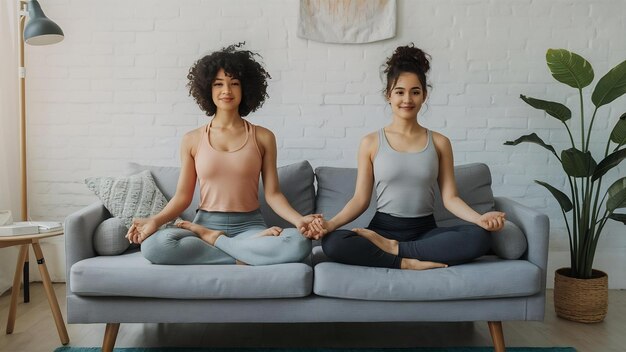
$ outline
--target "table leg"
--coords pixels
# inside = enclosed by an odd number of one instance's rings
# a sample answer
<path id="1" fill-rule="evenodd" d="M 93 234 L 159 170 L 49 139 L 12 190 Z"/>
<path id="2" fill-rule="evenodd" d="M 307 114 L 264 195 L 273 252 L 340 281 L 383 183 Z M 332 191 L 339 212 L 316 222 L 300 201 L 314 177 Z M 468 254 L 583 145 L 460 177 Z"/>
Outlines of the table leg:
<path id="1" fill-rule="evenodd" d="M 63 345 L 69 344 L 69 338 L 56 296 L 54 292 L 42 251 L 38 241 L 34 241 L 32 244 L 35 254 L 48 300 L 57 328 L 60 339 Z"/>
<path id="2" fill-rule="evenodd" d="M 24 303 L 29 303 L 30 299 L 29 288 L 29 261 L 28 246 L 26 246 L 27 250 L 23 267 L 23 299 Z"/>
<path id="3" fill-rule="evenodd" d="M 19 295 L 20 287 L 21 273 L 24 263 L 26 257 L 28 253 L 28 244 L 21 246 L 17 261 L 12 290 L 10 307 L 9 312 L 6 330 L 6 334 L 11 334 L 14 329 L 15 320 L 16 316 L 17 302 Z"/>

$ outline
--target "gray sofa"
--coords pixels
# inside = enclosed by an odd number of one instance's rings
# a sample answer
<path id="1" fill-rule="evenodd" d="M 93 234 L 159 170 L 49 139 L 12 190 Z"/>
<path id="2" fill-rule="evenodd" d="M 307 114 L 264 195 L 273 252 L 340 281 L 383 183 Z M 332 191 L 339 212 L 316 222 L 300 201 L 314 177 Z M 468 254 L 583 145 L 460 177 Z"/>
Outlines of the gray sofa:
<path id="1" fill-rule="evenodd" d="M 542 320 L 544 316 L 545 289 L 549 226 L 547 216 L 506 198 L 492 197 L 490 171 L 485 164 L 471 164 L 454 167 L 461 197 L 477 211 L 500 210 L 523 231 L 527 240 L 527 250 L 519 259 L 509 260 L 487 255 L 467 264 L 429 271 L 412 271 L 352 266 L 332 262 L 325 257 L 319 245 L 315 246 L 307 262 L 254 267 L 237 265 L 185 266 L 154 265 L 144 259 L 138 249 L 130 250 L 118 256 L 97 256 L 94 250 L 92 236 L 98 224 L 111 216 L 99 201 L 68 216 L 65 222 L 67 273 L 67 318 L 69 323 L 107 323 L 103 345 L 103 351 L 112 351 L 120 323 L 229 323 L 258 322 L 277 323 L 332 322 L 409 322 L 424 321 L 439 322 L 488 321 L 496 351 L 505 351 L 501 321 L 518 320 Z M 308 161 L 278 168 L 281 188 L 294 207 L 302 213 L 319 212 L 330 218 L 341 209 L 353 193 L 357 169 L 320 167 L 313 171 Z M 174 194 L 178 168 L 144 166 L 133 164 L 129 173 L 149 168 L 158 186 L 168 199 Z M 461 222 L 444 209 L 438 199 L 435 215 L 440 227 Z M 266 206 L 260 189 L 262 211 L 268 225 L 289 226 Z M 375 199 L 360 218 L 343 227 L 366 226 L 375 212 Z M 193 217 L 193 205 L 183 215 L 187 218 Z"/>

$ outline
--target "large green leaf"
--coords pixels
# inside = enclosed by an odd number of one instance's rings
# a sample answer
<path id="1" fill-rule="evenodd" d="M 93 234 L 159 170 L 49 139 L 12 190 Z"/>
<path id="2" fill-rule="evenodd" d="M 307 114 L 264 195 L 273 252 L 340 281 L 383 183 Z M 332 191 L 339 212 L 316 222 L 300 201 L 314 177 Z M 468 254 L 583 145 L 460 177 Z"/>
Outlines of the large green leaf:
<path id="1" fill-rule="evenodd" d="M 508 141 L 503 144 L 506 145 L 517 145 L 523 142 L 525 142 L 534 143 L 539 145 L 552 152 L 558 159 L 558 156 L 553 146 L 547 144 L 535 133 L 531 133 L 533 134 L 525 135 L 520 137 L 514 141 Z"/>
<path id="2" fill-rule="evenodd" d="M 624 113 L 619 119 L 613 129 L 610 136 L 611 140 L 612 141 L 617 144 L 620 145 L 626 144 L 626 113 Z"/>
<path id="3" fill-rule="evenodd" d="M 595 170 L 593 174 L 592 181 L 595 181 L 603 176 L 607 172 L 611 169 L 619 164 L 622 160 L 626 158 L 626 149 L 622 149 L 615 152 L 609 155 L 599 163 Z"/>
<path id="4" fill-rule="evenodd" d="M 579 150 L 574 148 L 570 148 L 562 151 L 561 155 L 562 163 L 563 168 L 568 175 L 574 177 L 584 177 L 591 176 L 594 172 L 597 165 L 590 152 L 583 152 Z"/>
<path id="5" fill-rule="evenodd" d="M 590 63 L 579 55 L 563 49 L 549 49 L 546 54 L 546 60 L 553 77 L 558 81 L 574 88 L 583 88 L 587 86 L 593 81 L 594 75 L 593 69 Z"/>
<path id="6" fill-rule="evenodd" d="M 625 224 L 626 226 L 626 214 L 614 213 L 610 215 L 609 214 L 609 218 L 613 219 L 613 220 L 621 222 Z"/>
<path id="7" fill-rule="evenodd" d="M 618 98 L 626 92 L 626 59 L 611 70 L 599 80 L 592 95 L 592 101 L 595 105 L 597 107 L 607 104 Z"/>
<path id="8" fill-rule="evenodd" d="M 566 194 L 547 183 L 541 181 L 535 180 L 535 184 L 536 183 L 543 186 L 548 189 L 557 201 L 564 212 L 569 212 L 573 207 L 572 202 Z"/>
<path id="9" fill-rule="evenodd" d="M 571 117 L 571 110 L 564 105 L 560 103 L 542 100 L 524 96 L 525 95 L 520 95 L 520 98 L 528 104 L 537 109 L 544 110 L 545 112 L 563 122 L 568 121 Z"/>
<path id="10" fill-rule="evenodd" d="M 612 213 L 615 209 L 622 208 L 626 207 L 626 176 L 614 182 L 607 190 L 608 196 L 606 206 L 608 211 Z"/>

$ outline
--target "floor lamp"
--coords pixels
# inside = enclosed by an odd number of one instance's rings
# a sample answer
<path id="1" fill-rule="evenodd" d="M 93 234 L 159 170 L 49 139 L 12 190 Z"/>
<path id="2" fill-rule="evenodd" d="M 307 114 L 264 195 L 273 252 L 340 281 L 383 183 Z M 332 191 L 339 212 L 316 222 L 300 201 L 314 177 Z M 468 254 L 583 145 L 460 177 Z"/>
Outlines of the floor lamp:
<path id="1" fill-rule="evenodd" d="M 63 32 L 59 26 L 54 22 L 46 17 L 38 1 L 34 0 L 27 1 L 19 0 L 19 28 L 18 33 L 19 55 L 19 93 L 20 115 L 20 160 L 21 182 L 21 215 L 22 221 L 27 221 L 29 217 L 28 213 L 27 194 L 27 175 L 26 152 L 26 116 L 25 75 L 24 52 L 24 41 L 30 45 L 45 45 L 58 43 L 63 40 L 64 36 Z M 31 18 L 25 26 L 26 17 Z"/>
<path id="2" fill-rule="evenodd" d="M 24 43 L 25 42 L 31 45 L 45 45 L 59 43 L 64 37 L 63 30 L 54 22 L 46 17 L 37 0 L 23 1 L 25 0 L 19 0 L 19 27 L 18 34 L 19 56 L 19 88 L 20 122 L 20 161 L 21 183 L 21 221 L 28 221 L 27 186 L 26 140 L 26 111 Z M 29 263 L 27 254 L 23 269 L 24 289 L 24 302 L 29 302 Z M 26 25 L 26 17 L 31 18 Z"/>

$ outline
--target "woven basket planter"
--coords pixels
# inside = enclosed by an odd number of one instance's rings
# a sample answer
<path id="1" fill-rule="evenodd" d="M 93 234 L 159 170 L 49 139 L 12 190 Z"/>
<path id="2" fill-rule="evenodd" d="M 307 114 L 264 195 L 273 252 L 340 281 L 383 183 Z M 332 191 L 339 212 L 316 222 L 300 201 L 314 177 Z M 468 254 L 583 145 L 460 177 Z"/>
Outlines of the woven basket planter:
<path id="1" fill-rule="evenodd" d="M 555 271 L 554 299 L 555 311 L 558 316 L 572 321 L 586 323 L 594 323 L 603 321 L 607 313 L 608 307 L 608 275 L 602 271 L 596 270 L 592 270 L 592 278 L 588 279 L 580 279 L 568 276 L 571 268 L 562 268 Z"/>

